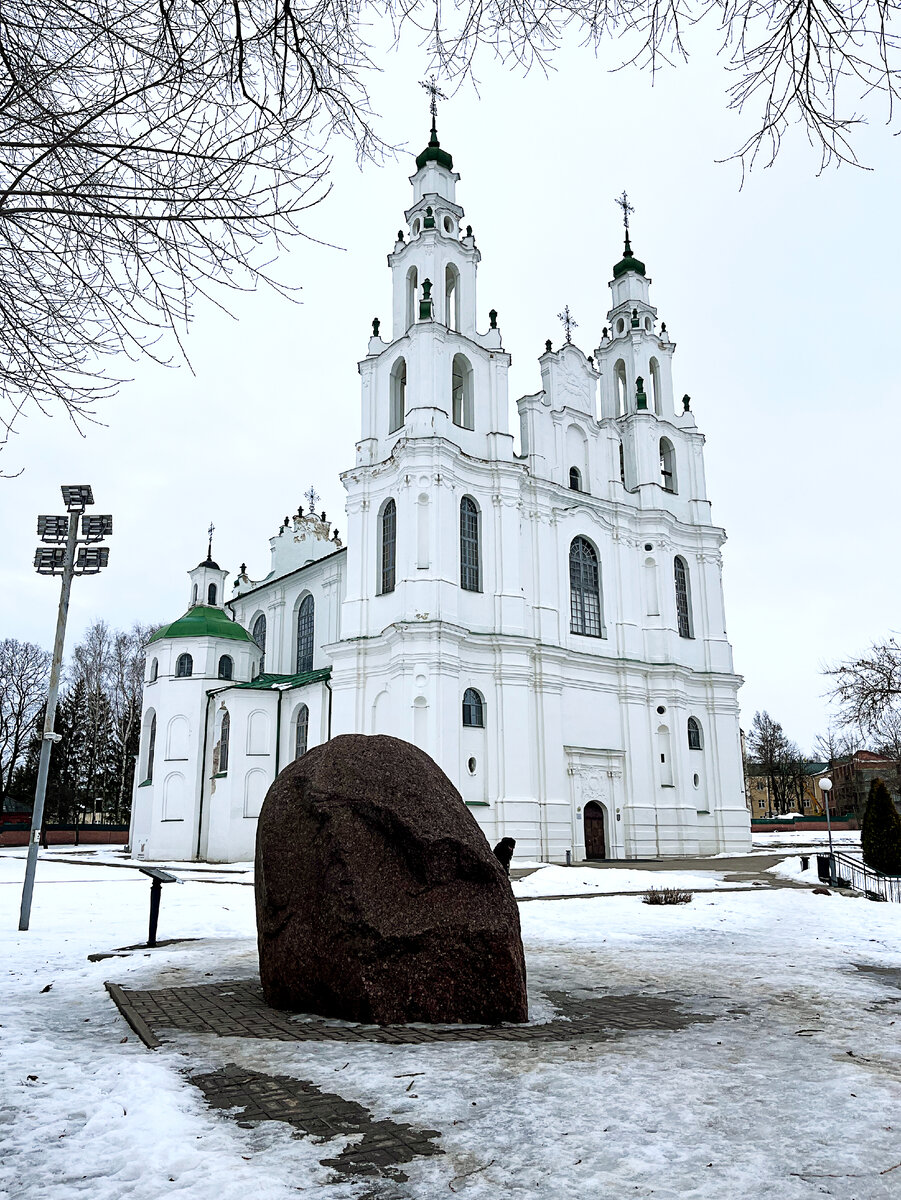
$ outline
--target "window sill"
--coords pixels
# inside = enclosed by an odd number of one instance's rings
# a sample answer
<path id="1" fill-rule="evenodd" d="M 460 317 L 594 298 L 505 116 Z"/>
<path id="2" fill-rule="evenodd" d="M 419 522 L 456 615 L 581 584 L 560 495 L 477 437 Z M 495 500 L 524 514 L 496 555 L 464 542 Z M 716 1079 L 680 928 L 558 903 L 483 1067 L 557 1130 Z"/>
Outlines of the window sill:
<path id="1" fill-rule="evenodd" d="M 470 807 L 482 806 L 489 807 L 491 803 L 484 801 L 465 801 L 465 804 Z"/>
<path id="2" fill-rule="evenodd" d="M 227 778 L 227 772 L 223 772 L 216 773 L 210 778 L 216 779 Z"/>
<path id="3" fill-rule="evenodd" d="M 162 818 L 160 823 L 184 823 L 185 818 Z"/>
<path id="4" fill-rule="evenodd" d="M 138 787 L 141 788 L 145 787 L 152 786 L 152 779 L 147 779 L 139 784 Z"/>

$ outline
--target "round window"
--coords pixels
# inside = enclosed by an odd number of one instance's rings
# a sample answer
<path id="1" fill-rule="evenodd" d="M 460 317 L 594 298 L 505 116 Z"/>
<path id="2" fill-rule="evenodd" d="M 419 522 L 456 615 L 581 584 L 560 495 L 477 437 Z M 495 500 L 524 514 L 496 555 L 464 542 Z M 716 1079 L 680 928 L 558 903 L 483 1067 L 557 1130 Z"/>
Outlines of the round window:
<path id="1" fill-rule="evenodd" d="M 647 552 L 652 551 L 653 547 L 654 546 L 650 543 L 646 543 L 644 546 L 644 550 Z"/>
<path id="2" fill-rule="evenodd" d="M 474 757 L 470 757 L 467 764 L 469 772 L 472 776 L 476 773 L 477 765 L 476 759 Z"/>
<path id="3" fill-rule="evenodd" d="M 659 705 L 656 710 L 658 714 L 663 715 L 666 711 L 666 710 L 665 706 Z"/>

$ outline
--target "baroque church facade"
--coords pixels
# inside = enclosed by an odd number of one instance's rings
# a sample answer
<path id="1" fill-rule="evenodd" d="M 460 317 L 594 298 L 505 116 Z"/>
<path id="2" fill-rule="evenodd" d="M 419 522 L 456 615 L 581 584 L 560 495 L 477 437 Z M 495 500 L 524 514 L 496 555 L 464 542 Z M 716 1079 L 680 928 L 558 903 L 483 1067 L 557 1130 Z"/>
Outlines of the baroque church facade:
<path id="1" fill-rule="evenodd" d="M 286 519 L 270 542 L 272 567 L 263 580 L 251 580 L 243 567 L 227 600 L 226 573 L 209 556 L 190 573 L 190 606 L 182 618 L 156 632 L 148 649 L 140 752 L 136 772 L 130 844 L 138 858 L 228 861 L 252 859 L 259 806 L 278 771 L 309 748 L 343 732 L 390 733 L 424 748 L 452 779 L 490 841 L 514 836 L 519 856 L 533 859 L 646 858 L 746 851 L 750 840 L 740 752 L 738 687 L 726 631 L 721 579 L 723 530 L 712 523 L 703 466 L 703 439 L 686 399 L 675 404 L 672 381 L 673 343 L 651 304 L 647 271 L 628 244 L 613 270 L 611 306 L 598 348 L 588 357 L 570 342 L 539 357 L 541 389 L 518 400 L 519 448 L 508 425 L 508 355 L 492 310 L 486 332 L 477 328 L 476 279 L 480 253 L 455 196 L 458 176 L 432 125 L 431 143 L 417 158 L 411 205 L 389 258 L 393 302 L 390 334 L 377 322 L 361 363 L 362 427 L 353 467 L 345 471 L 347 546 L 313 505 Z"/>

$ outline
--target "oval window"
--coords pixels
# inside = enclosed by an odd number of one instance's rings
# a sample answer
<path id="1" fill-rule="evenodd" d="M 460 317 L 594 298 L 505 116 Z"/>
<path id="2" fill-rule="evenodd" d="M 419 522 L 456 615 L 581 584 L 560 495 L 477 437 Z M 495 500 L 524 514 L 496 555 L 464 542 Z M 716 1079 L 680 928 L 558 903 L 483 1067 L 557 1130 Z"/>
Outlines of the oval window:
<path id="1" fill-rule="evenodd" d="M 622 333 L 625 327 L 624 320 L 622 319 L 618 319 L 616 329 L 617 333 Z"/>
<path id="2" fill-rule="evenodd" d="M 445 232 L 449 234 L 453 234 L 454 230 L 453 220 L 449 216 L 445 216 L 443 224 Z"/>
<path id="3" fill-rule="evenodd" d="M 699 788 L 700 780 L 699 776 L 696 772 L 693 776 L 693 784 L 695 788 Z"/>
<path id="4" fill-rule="evenodd" d="M 476 759 L 474 757 L 470 757 L 467 764 L 469 772 L 472 776 L 476 773 L 477 765 Z"/>

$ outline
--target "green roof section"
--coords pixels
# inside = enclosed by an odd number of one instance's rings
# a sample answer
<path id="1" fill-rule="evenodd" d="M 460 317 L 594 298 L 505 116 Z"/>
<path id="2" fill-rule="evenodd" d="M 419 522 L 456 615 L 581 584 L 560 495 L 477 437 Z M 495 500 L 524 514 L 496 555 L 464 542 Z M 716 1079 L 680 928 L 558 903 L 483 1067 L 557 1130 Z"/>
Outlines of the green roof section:
<path id="1" fill-rule="evenodd" d="M 271 673 L 262 674 L 252 681 L 234 684 L 234 687 L 240 689 L 255 689 L 259 690 L 292 688 L 328 680 L 331 675 L 331 667 L 290 675 Z"/>
<path id="2" fill-rule="evenodd" d="M 627 272 L 632 271 L 643 276 L 645 275 L 645 264 L 636 258 L 633 254 L 630 243 L 628 233 L 626 236 L 623 257 L 613 268 L 614 279 L 617 279 Z"/>
<path id="3" fill-rule="evenodd" d="M 220 608 L 202 605 L 195 605 L 176 621 L 159 629 L 150 639 L 151 643 L 167 638 L 203 638 L 210 637 L 234 641 L 253 642 L 251 635 L 238 623 L 234 621 Z"/>

